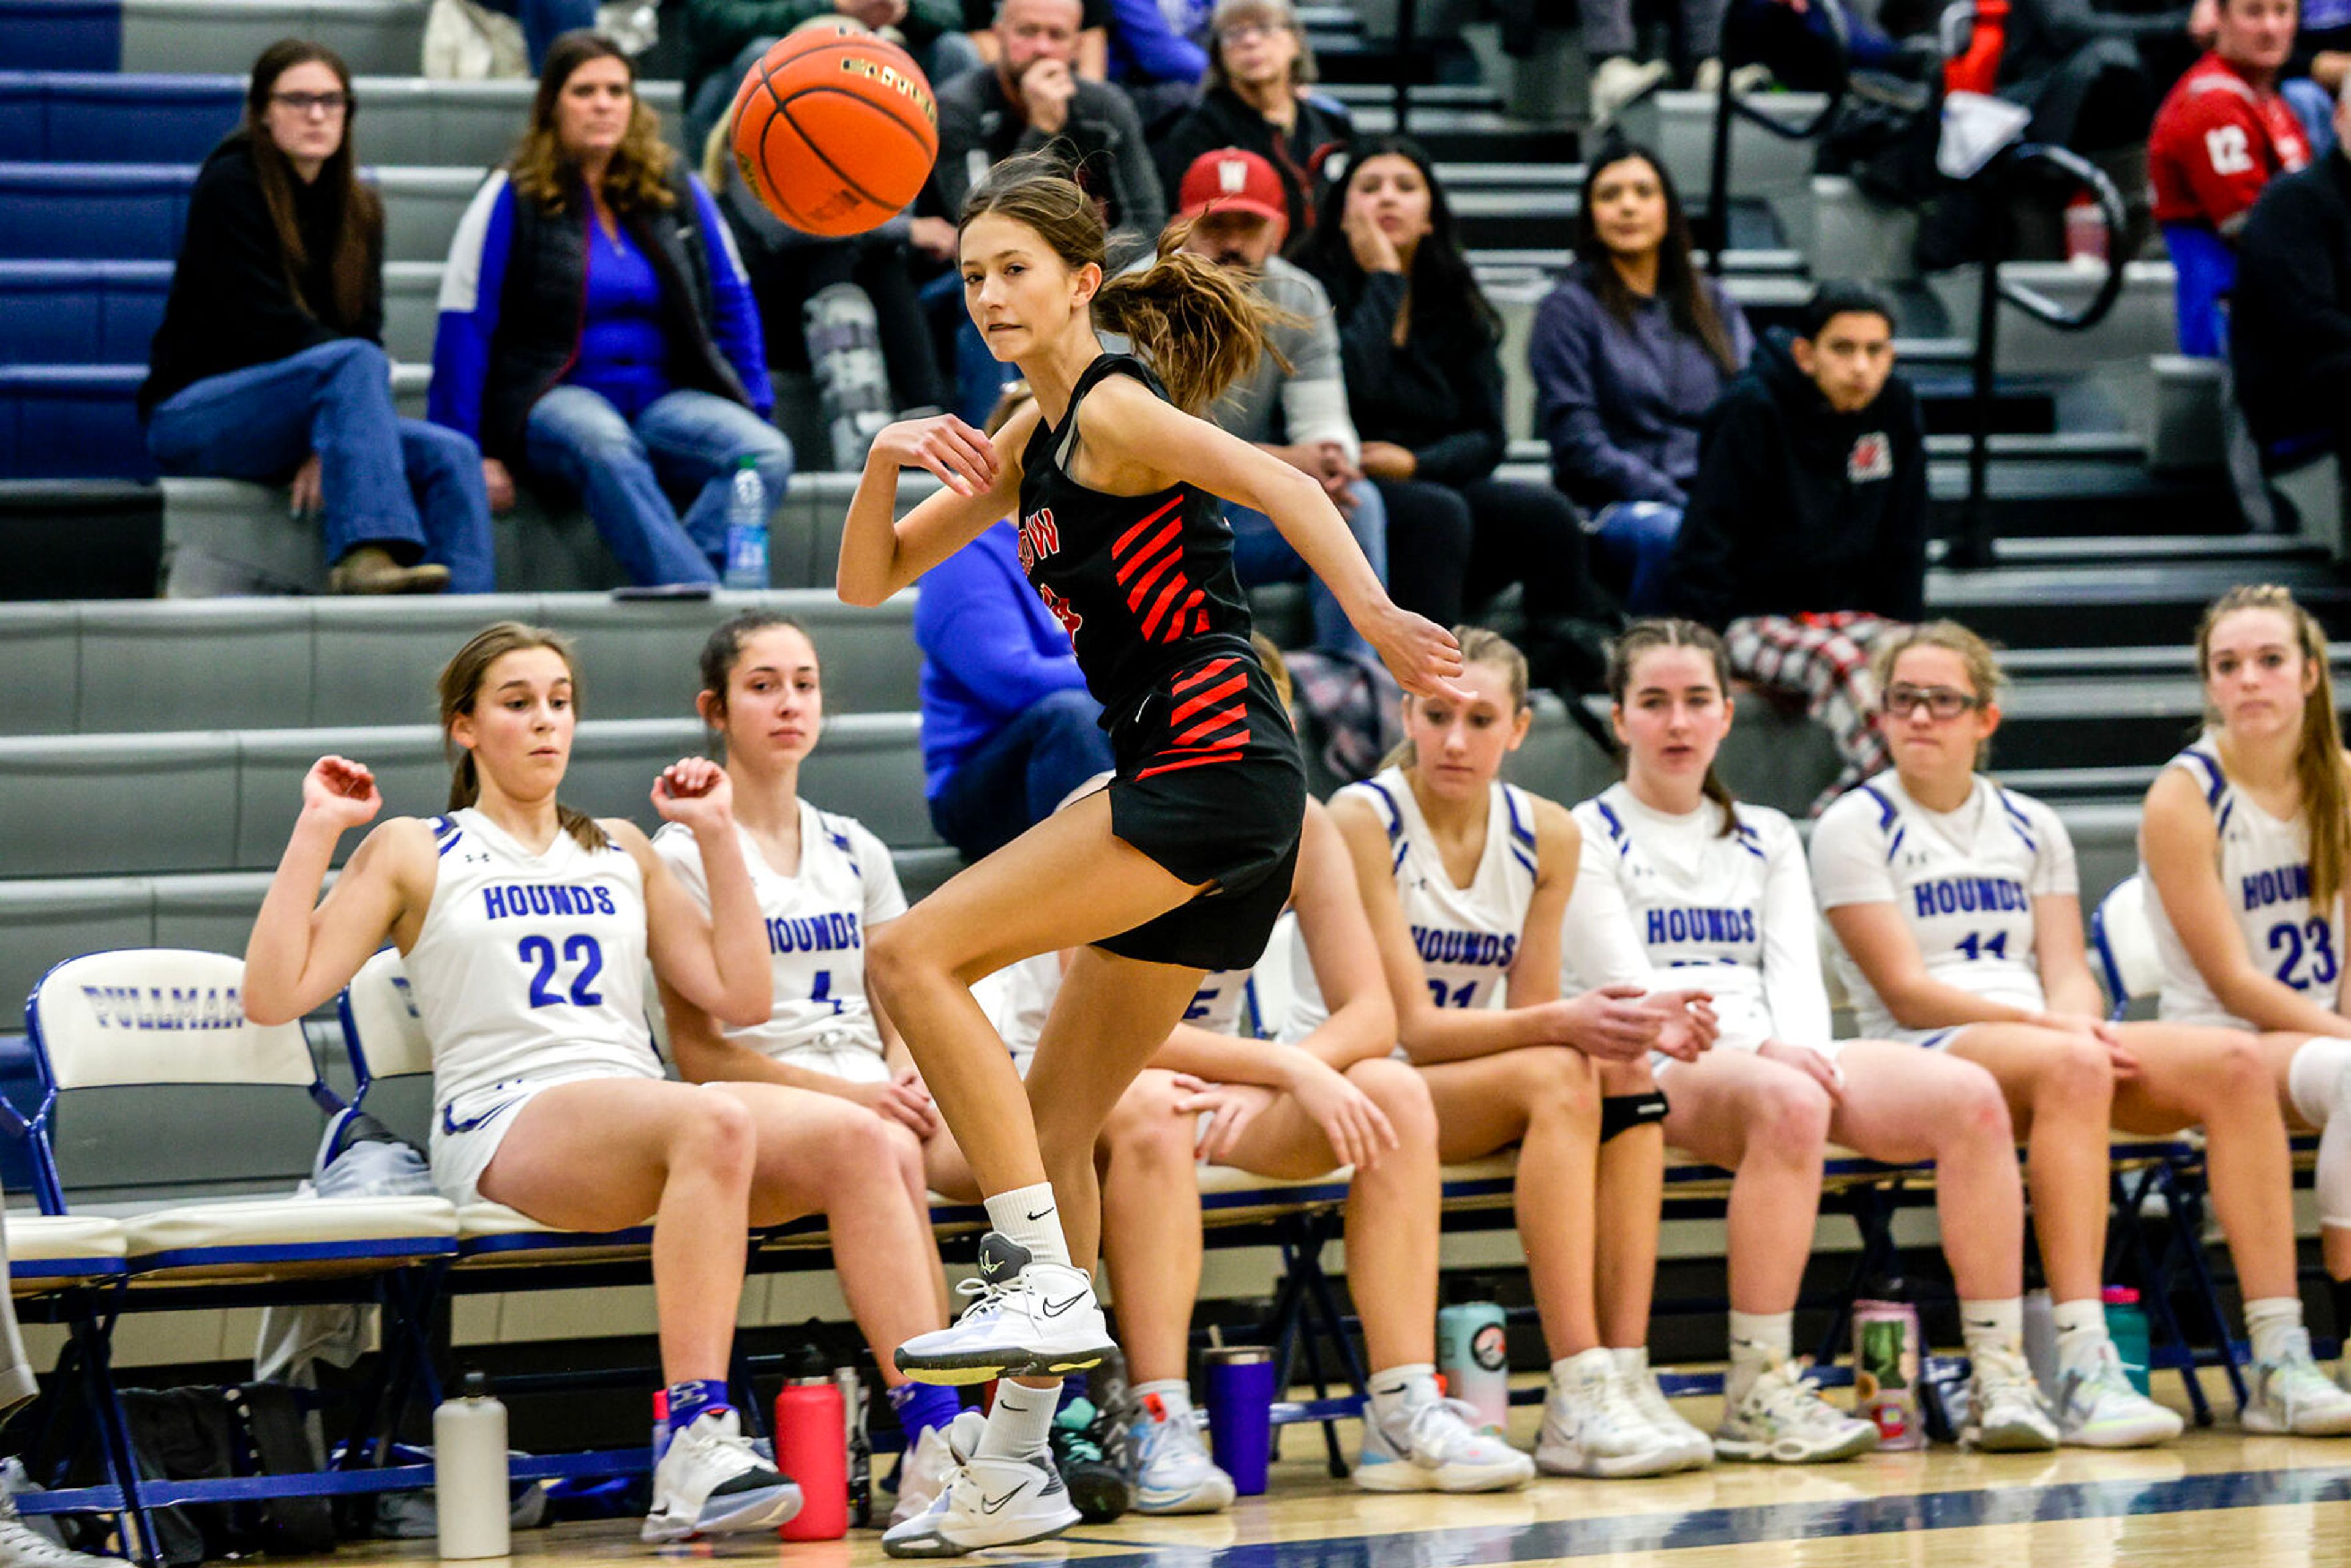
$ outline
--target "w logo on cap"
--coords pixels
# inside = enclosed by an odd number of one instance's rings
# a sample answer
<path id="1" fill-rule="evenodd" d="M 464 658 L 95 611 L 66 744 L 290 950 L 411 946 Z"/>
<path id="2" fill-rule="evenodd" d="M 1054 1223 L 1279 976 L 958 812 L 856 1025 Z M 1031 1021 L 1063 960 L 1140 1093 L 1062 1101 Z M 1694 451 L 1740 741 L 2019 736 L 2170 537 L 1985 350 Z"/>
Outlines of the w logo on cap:
<path id="1" fill-rule="evenodd" d="M 1228 195 L 1239 195 L 1247 190 L 1250 172 L 1248 163 L 1239 158 L 1221 159 L 1217 165 L 1217 177 L 1221 192 Z"/>

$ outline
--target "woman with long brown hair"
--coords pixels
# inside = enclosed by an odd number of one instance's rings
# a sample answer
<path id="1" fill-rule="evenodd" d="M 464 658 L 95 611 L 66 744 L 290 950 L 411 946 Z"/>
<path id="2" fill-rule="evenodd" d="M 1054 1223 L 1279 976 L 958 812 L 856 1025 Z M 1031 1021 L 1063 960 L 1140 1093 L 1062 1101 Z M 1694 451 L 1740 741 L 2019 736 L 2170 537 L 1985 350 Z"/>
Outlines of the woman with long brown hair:
<path id="1" fill-rule="evenodd" d="M 636 583 L 716 583 L 722 563 L 730 486 L 740 465 L 754 465 L 772 508 L 792 474 L 791 446 L 767 420 L 773 405 L 757 306 L 727 228 L 708 189 L 663 141 L 657 114 L 636 95 L 633 66 L 615 43 L 596 33 L 570 32 L 549 48 L 526 134 L 509 164 L 487 179 L 458 225 L 442 291 L 429 411 L 434 421 L 479 440 L 492 503 L 509 506 L 517 471 L 580 496 L 599 531 Z M 671 491 L 694 496 L 681 516 Z"/>
<path id="2" fill-rule="evenodd" d="M 298 1020 L 334 997 L 383 945 L 397 946 L 434 1058 L 433 1181 L 459 1205 L 487 1198 L 549 1227 L 596 1233 L 652 1224 L 652 1265 L 668 1423 L 642 1539 L 654 1542 L 772 1528 L 798 1510 L 799 1491 L 743 1437 L 726 1381 L 749 1228 L 795 1216 L 758 1130 L 782 1114 L 781 1091 L 763 1083 L 688 1084 L 665 1081 L 647 1026 L 644 972 L 710 1015 L 747 1028 L 769 1017 L 771 987 L 763 931 L 723 768 L 697 757 L 664 768 L 651 789 L 654 810 L 692 835 L 708 899 L 706 915 L 633 823 L 590 818 L 559 800 L 576 731 L 580 685 L 570 646 L 556 633 L 507 621 L 486 628 L 455 653 L 437 681 L 441 724 L 455 768 L 446 813 L 432 819 L 390 817 L 370 831 L 323 899 L 319 891 L 343 832 L 373 821 L 384 804 L 370 769 L 343 757 L 322 757 L 304 779 L 302 807 L 246 946 L 244 998 L 248 1016 L 266 1025 Z"/>
<path id="3" fill-rule="evenodd" d="M 382 340 L 383 213 L 376 194 L 360 181 L 350 130 L 357 111 L 349 70 L 330 48 L 288 38 L 270 46 L 254 64 L 240 125 L 208 155 L 191 194 L 184 243 L 138 402 L 152 453 L 164 473 L 290 483 L 293 512 L 320 515 L 334 592 L 487 592 L 495 587 L 489 516 L 478 452 L 463 435 L 396 414 Z"/>
<path id="4" fill-rule="evenodd" d="M 868 980 L 900 1029 L 985 1197 L 993 1228 L 981 1243 L 978 1300 L 953 1329 L 909 1340 L 896 1358 L 910 1377 L 946 1383 L 1003 1378 L 985 1429 L 950 1432 L 959 1467 L 932 1509 L 884 1536 L 891 1555 L 942 1556 L 1058 1533 L 1079 1517 L 1045 1452 L 1061 1374 L 1098 1364 L 1111 1343 L 1090 1280 L 1101 1220 L 1093 1148 L 1113 1105 L 1183 1015 L 1207 972 L 1256 962 L 1289 893 L 1298 852 L 1306 783 L 1294 734 L 1254 650 L 1217 496 L 1263 511 L 1309 561 L 1408 689 L 1437 692 L 1462 667 L 1450 636 L 1391 602 L 1317 481 L 1194 415 L 1255 361 L 1269 308 L 1257 295 L 1167 235 L 1149 270 L 1106 279 L 1102 220 L 1088 195 L 1049 159 L 1001 164 L 965 204 L 959 242 L 966 306 L 996 359 L 1015 362 L 1037 395 L 992 441 L 952 415 L 888 426 L 875 440 L 843 529 L 838 591 L 849 603 L 879 604 L 1017 507 L 1023 569 L 1064 626 L 1104 714 L 1116 765 L 1112 782 L 1015 839 L 874 935 Z M 1076 948 L 1029 1071 L 1034 1103 L 969 987 L 1008 964 L 1060 948 Z M 946 487 L 893 522 L 898 469 L 928 467 Z M 1127 334 L 1138 355 L 1104 355 L 1097 329 Z"/>

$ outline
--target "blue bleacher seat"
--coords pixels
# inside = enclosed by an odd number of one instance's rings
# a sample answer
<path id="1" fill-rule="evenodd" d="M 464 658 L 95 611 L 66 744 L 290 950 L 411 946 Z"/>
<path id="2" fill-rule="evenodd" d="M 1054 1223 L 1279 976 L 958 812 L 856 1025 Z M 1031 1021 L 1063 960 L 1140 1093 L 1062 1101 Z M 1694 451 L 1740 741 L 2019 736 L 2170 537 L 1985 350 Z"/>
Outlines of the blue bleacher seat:
<path id="1" fill-rule="evenodd" d="M 148 372 L 143 363 L 122 365 L 0 365 L 0 475 L 14 479 L 84 478 L 152 479 L 157 475 L 135 413 L 135 392 Z"/>
<path id="2" fill-rule="evenodd" d="M 172 263 L 161 261 L 0 261 L 0 365 L 143 365 L 161 319 L 172 273 Z"/>
<path id="3" fill-rule="evenodd" d="M 198 162 L 239 121 L 244 83 L 231 77 L 9 70 L 0 73 L 0 161 L 62 162 Z"/>
<path id="4" fill-rule="evenodd" d="M 21 70 L 104 72 L 117 70 L 120 62 L 122 27 L 120 0 L 0 0 L 0 58 Z"/>
<path id="5" fill-rule="evenodd" d="M 188 164 L 73 165 L 0 162 L 0 259 L 52 259 L 63 256 L 173 261 L 179 251 L 195 166 Z"/>

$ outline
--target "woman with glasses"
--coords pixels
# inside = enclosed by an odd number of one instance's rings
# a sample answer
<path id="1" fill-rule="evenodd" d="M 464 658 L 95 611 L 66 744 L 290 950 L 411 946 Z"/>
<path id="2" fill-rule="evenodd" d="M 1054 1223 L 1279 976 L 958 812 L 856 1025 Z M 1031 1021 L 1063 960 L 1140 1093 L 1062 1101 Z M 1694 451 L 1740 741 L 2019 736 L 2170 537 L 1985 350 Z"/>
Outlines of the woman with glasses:
<path id="1" fill-rule="evenodd" d="M 1999 723 L 2000 669 L 1988 644 L 1966 627 L 1942 620 L 1900 631 L 1876 651 L 1881 727 L 1895 764 L 1840 800 L 1821 817 L 1810 847 L 1818 898 L 1842 946 L 1835 956 L 1865 1035 L 1915 1043 L 1982 1066 L 1999 1083 L 2027 1153 L 2026 1170 L 2043 1264 L 2055 1302 L 2060 1374 L 2050 1394 L 2065 1443 L 2116 1448 L 2168 1441 L 2181 1431 L 2179 1416 L 2134 1392 L 2105 1328 L 2100 1294 L 2109 1197 L 2108 1126 L 2147 1137 L 2204 1127 L 2214 1203 L 2249 1303 L 2297 1296 L 2291 1180 L 2284 1125 L 2255 1036 L 2244 1030 L 2167 1023 L 2110 1024 L 2085 957 L 2074 855 L 2063 822 L 2048 806 L 2004 789 L 1976 770 Z M 2273 1379 L 2246 1416 L 2250 1428 L 2275 1404 L 2276 1430 L 2295 1429 L 2283 1405 L 2291 1379 Z"/>
<path id="2" fill-rule="evenodd" d="M 1318 77 L 1314 57 L 1290 0 L 1219 0 L 1211 16 L 1207 70 L 1201 99 L 1172 124 L 1155 143 L 1162 184 L 1172 195 L 1200 154 L 1232 147 L 1256 152 L 1273 165 L 1284 187 L 1289 235 L 1303 235 L 1315 225 L 1316 208 L 1328 182 L 1330 158 L 1343 152 L 1353 137 L 1353 119 L 1339 102 L 1306 90 Z"/>
<path id="3" fill-rule="evenodd" d="M 396 414 L 382 339 L 383 211 L 376 193 L 360 182 L 350 132 L 354 113 L 349 70 L 330 48 L 288 38 L 266 48 L 253 67 L 242 123 L 206 157 L 191 194 L 183 245 L 137 402 L 152 455 L 164 474 L 290 483 L 292 513 L 320 517 L 332 592 L 487 592 L 495 587 L 489 512 L 478 449 L 463 434 Z"/>

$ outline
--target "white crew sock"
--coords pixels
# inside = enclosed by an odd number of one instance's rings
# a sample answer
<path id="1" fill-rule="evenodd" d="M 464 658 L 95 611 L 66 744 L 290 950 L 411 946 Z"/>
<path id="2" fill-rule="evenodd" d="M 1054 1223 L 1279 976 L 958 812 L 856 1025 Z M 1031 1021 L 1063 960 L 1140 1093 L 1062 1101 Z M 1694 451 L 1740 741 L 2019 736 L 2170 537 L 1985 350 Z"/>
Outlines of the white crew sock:
<path id="1" fill-rule="evenodd" d="M 1792 1312 L 1760 1314 L 1731 1311 L 1729 1314 L 1729 1369 L 1726 1376 L 1725 1396 L 1728 1407 L 1735 1410 L 1759 1377 L 1766 1371 L 1792 1360 Z"/>
<path id="2" fill-rule="evenodd" d="M 984 1202 L 993 1229 L 1029 1251 L 1033 1261 L 1068 1266 L 1072 1262 L 1060 1219 L 1050 1183 L 1040 1183 L 988 1197 Z"/>
<path id="3" fill-rule="evenodd" d="M 994 1402 L 975 1456 L 990 1458 L 1035 1459 L 1048 1455 L 1050 1426 L 1059 1406 L 1061 1385 L 1035 1389 L 1008 1379 L 998 1382 Z"/>
<path id="4" fill-rule="evenodd" d="M 2054 1303 L 2051 1312 L 2056 1332 L 2058 1364 L 2062 1369 L 2078 1368 L 2096 1357 L 2110 1337 L 2102 1301 L 2095 1297 Z"/>
<path id="5" fill-rule="evenodd" d="M 1988 1300 L 1963 1300 L 1959 1302 L 1963 1342 L 1971 1360 L 1984 1348 L 1995 1348 L 2021 1352 L 2022 1342 L 2022 1301 L 2021 1297 Z"/>
<path id="6" fill-rule="evenodd" d="M 2303 1327 L 2303 1307 L 2299 1297 L 2279 1297 L 2248 1301 L 2244 1306 L 2244 1315 L 2254 1360 L 2258 1363 L 2273 1363 L 2282 1358 L 2286 1338 Z"/>

